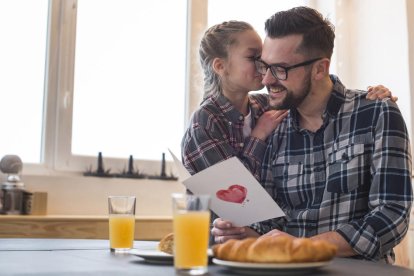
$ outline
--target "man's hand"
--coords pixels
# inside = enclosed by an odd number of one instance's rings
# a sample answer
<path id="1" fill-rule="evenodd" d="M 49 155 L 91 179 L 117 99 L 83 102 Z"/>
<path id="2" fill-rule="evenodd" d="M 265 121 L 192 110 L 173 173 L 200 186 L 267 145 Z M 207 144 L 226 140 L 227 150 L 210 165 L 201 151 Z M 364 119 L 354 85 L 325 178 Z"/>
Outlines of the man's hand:
<path id="1" fill-rule="evenodd" d="M 231 222 L 229 221 L 224 220 L 220 218 L 216 218 L 213 223 L 213 227 L 211 231 L 211 233 L 214 237 L 215 244 L 216 243 L 223 243 L 230 239 L 243 239 L 247 237 L 257 237 L 260 235 L 252 229 L 248 227 L 239 227 L 233 226 Z"/>

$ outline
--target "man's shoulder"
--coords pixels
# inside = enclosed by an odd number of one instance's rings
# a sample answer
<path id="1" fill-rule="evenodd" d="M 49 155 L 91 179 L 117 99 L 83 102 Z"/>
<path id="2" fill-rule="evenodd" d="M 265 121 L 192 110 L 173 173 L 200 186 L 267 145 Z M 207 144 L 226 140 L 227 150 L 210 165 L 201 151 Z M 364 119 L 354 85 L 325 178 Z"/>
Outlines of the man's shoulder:
<path id="1" fill-rule="evenodd" d="M 372 100 L 366 98 L 368 92 L 363 90 L 353 89 L 346 89 L 344 94 L 345 98 L 344 105 L 345 106 L 344 110 L 350 109 L 356 111 L 361 108 L 367 109 L 368 108 L 377 109 L 381 109 L 389 107 L 398 108 L 398 106 L 389 98 L 380 99 Z"/>
<path id="2" fill-rule="evenodd" d="M 351 90 L 346 93 L 345 100 L 336 118 L 339 120 L 343 120 L 343 124 L 346 120 L 349 124 L 353 124 L 361 129 L 365 127 L 383 125 L 387 128 L 397 128 L 404 130 L 405 123 L 402 115 L 396 103 L 389 98 L 372 100 L 366 99 L 366 93 L 356 90 Z M 384 120 L 388 121 L 388 123 L 384 124 Z"/>

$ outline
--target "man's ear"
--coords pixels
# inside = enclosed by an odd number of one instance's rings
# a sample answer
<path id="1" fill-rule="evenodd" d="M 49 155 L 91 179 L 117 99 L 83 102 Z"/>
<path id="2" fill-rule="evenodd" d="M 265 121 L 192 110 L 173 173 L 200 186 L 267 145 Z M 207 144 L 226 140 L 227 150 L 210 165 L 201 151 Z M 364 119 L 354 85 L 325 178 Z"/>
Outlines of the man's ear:
<path id="1" fill-rule="evenodd" d="M 314 76 L 315 80 L 319 80 L 325 78 L 329 73 L 330 59 L 326 58 L 324 58 L 318 61 L 317 61 L 314 67 Z"/>
<path id="2" fill-rule="evenodd" d="M 215 73 L 221 76 L 223 76 L 224 72 L 224 63 L 222 59 L 220 58 L 214 58 L 213 62 L 212 63 L 212 67 Z"/>

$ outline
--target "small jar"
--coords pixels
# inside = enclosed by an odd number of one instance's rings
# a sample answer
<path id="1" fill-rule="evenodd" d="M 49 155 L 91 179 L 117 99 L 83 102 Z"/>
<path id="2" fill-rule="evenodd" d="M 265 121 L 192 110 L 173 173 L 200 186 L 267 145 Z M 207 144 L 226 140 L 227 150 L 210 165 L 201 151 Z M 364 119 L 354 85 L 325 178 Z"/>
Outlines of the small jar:
<path id="1" fill-rule="evenodd" d="M 23 205 L 23 183 L 19 182 L 11 182 L 7 181 L 7 182 L 1 184 L 1 190 L 0 194 L 1 208 L 0 212 L 3 214 L 12 214 L 16 215 L 22 213 Z"/>

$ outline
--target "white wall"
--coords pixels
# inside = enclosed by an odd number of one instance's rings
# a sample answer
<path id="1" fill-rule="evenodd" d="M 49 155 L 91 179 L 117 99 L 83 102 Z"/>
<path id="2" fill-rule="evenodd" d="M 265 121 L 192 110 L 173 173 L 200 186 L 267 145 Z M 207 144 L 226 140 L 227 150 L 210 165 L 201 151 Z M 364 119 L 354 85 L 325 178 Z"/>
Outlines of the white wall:
<path id="1" fill-rule="evenodd" d="M 393 94 L 399 97 L 398 105 L 402 113 L 412 138 L 412 121 L 410 107 L 411 103 L 409 69 L 409 56 L 406 0 L 342 0 L 336 2 L 336 33 L 337 37 L 336 46 L 338 63 L 337 74 L 347 87 L 364 89 L 369 85 L 382 84 L 390 88 Z"/>
<path id="2" fill-rule="evenodd" d="M 136 215 L 141 216 L 172 216 L 172 208 L 171 193 L 178 192 L 185 192 L 185 187 L 180 183 L 176 181 L 149 180 L 145 179 L 141 180 L 112 178 L 106 178 L 75 176 L 40 176 L 26 175 L 21 179 L 25 184 L 25 189 L 31 192 L 39 192 L 43 191 L 48 193 L 47 210 L 47 215 L 106 215 L 108 210 L 107 199 L 108 195 L 133 195 L 137 197 Z"/>
<path id="3" fill-rule="evenodd" d="M 408 29 L 408 48 L 409 56 L 408 60 L 409 66 L 410 92 L 411 91 L 410 95 L 414 93 L 414 1 L 412 0 L 407 0 L 406 3 L 406 14 L 407 20 L 406 24 Z M 411 107 L 414 107 L 414 97 L 411 97 L 411 101 L 406 101 L 409 102 Z M 412 119 L 411 122 L 414 122 L 414 112 L 411 112 Z M 412 138 L 411 141 L 412 139 L 411 145 L 412 143 L 412 147 L 414 147 L 414 143 Z M 414 138 L 414 135 L 410 136 Z M 414 244 L 414 239 L 413 238 L 413 242 Z M 414 257 L 414 253 L 413 251 L 413 255 Z M 413 266 L 414 268 L 414 264 L 413 262 Z M 414 129 L 414 127 L 411 128 Z M 414 153 L 414 151 L 411 152 Z M 414 210 L 413 213 L 414 215 Z"/>

